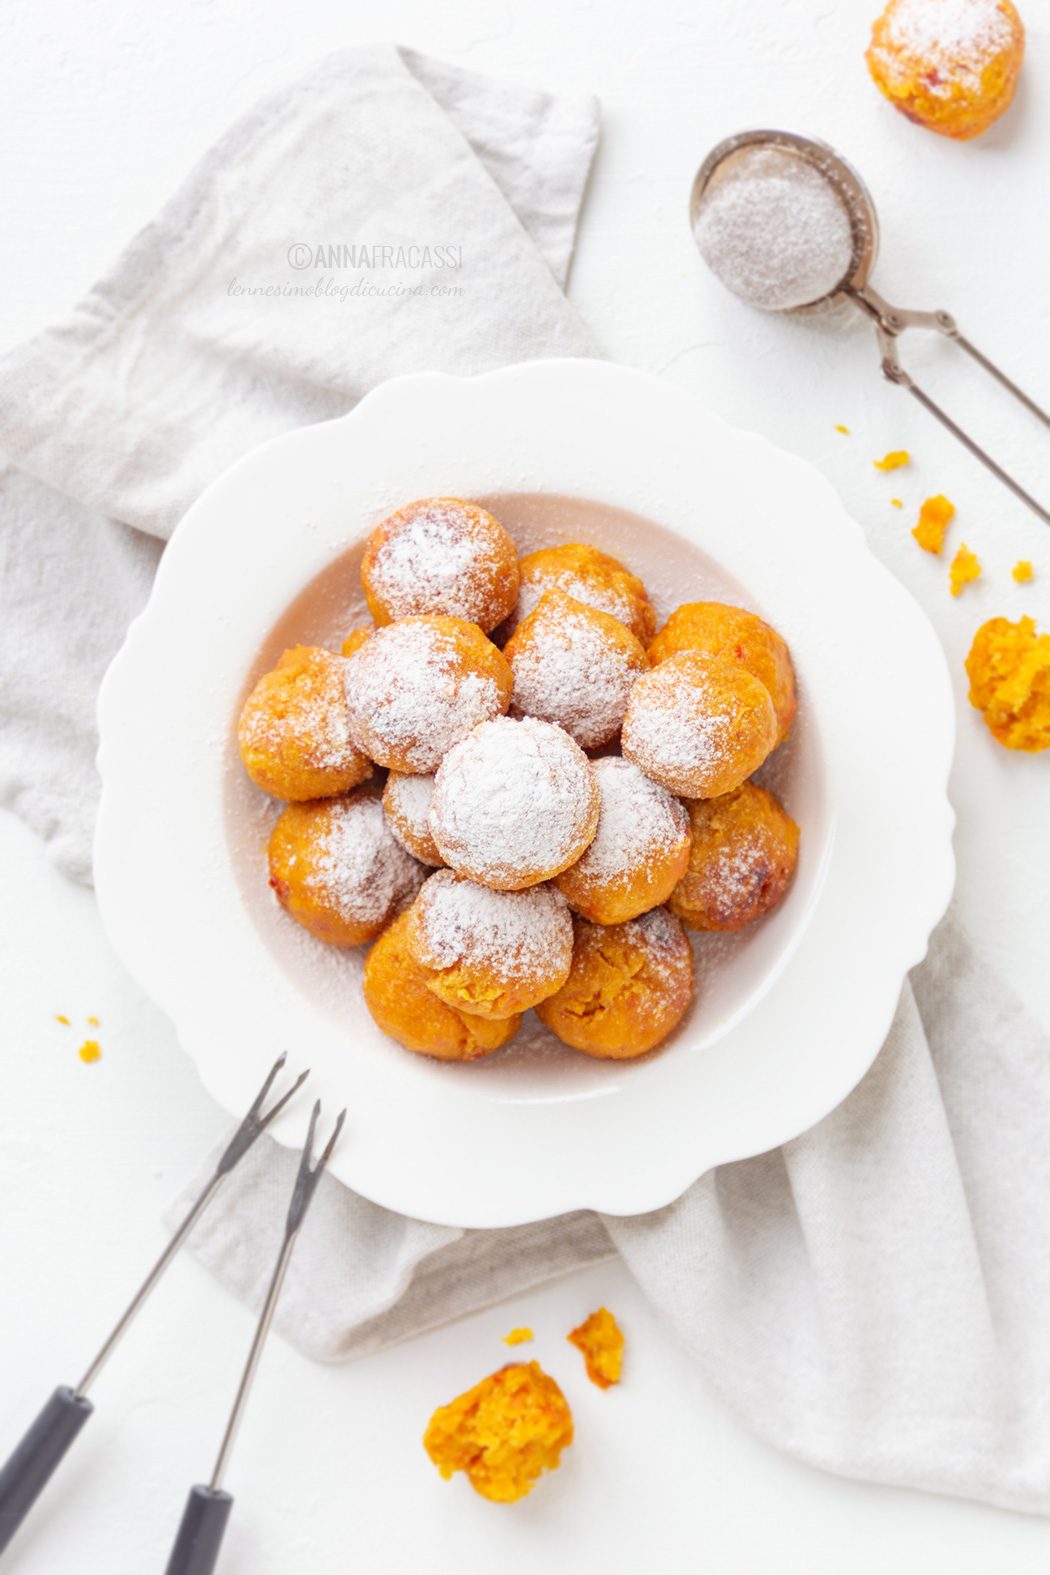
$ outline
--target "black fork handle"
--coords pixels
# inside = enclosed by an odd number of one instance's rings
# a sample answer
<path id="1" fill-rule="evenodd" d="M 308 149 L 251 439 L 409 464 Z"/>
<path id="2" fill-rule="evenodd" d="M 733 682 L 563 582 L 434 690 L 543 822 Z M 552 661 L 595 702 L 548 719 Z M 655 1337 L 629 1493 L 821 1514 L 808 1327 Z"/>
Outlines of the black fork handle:
<path id="1" fill-rule="evenodd" d="M 67 1387 L 59 1387 L 53 1393 L 0 1470 L 0 1554 L 7 1547 L 94 1409 L 91 1402 Z"/>
<path id="2" fill-rule="evenodd" d="M 166 1570 L 166 1575 L 211 1575 L 215 1569 L 233 1502 L 232 1496 L 223 1490 L 197 1485 L 190 1490 L 180 1526 Z"/>

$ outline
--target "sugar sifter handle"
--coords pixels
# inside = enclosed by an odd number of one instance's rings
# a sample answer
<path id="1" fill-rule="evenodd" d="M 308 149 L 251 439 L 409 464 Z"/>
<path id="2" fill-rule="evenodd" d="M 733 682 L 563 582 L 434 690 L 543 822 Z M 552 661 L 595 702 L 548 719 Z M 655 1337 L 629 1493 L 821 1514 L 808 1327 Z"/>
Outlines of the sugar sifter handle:
<path id="1" fill-rule="evenodd" d="M 883 375 L 892 383 L 906 390 L 981 463 L 1042 521 L 1050 525 L 1050 511 L 1040 503 L 948 414 L 914 379 L 901 363 L 898 347 L 899 336 L 909 328 L 933 330 L 951 340 L 1027 409 L 1046 425 L 1050 425 L 1050 415 L 960 332 L 953 316 L 945 310 L 927 311 L 909 310 L 892 306 L 868 284 L 860 288 L 847 287 L 844 293 L 873 321 L 880 349 Z"/>
<path id="2" fill-rule="evenodd" d="M 164 1575 L 211 1575 L 216 1566 L 233 1502 L 232 1496 L 224 1490 L 196 1484 L 190 1491 L 178 1532 Z"/>
<path id="3" fill-rule="evenodd" d="M 59 1387 L 53 1393 L 0 1470 L 0 1553 L 7 1547 L 40 1494 L 93 1411 L 91 1402 L 68 1387 Z"/>

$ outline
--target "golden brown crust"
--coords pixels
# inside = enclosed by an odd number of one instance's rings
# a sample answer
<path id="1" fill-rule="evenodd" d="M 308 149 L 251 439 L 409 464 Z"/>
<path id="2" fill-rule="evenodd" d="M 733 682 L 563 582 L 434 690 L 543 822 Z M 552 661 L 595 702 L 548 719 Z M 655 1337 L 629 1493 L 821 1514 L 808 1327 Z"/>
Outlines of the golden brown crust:
<path id="1" fill-rule="evenodd" d="M 372 776 L 372 763 L 352 742 L 343 683 L 344 665 L 341 656 L 320 647 L 297 646 L 285 651 L 274 668 L 258 680 L 245 702 L 238 722 L 238 746 L 243 764 L 253 782 L 269 794 L 288 801 L 301 801 L 343 794 Z"/>
<path id="2" fill-rule="evenodd" d="M 729 604 L 714 602 L 697 602 L 682 605 L 675 609 L 650 644 L 648 652 L 651 665 L 656 666 L 681 650 L 691 649 L 737 661 L 765 685 L 769 691 L 777 717 L 777 741 L 781 743 L 787 735 L 797 710 L 797 694 L 793 665 L 787 644 L 776 630 L 756 614 Z"/>
<path id="3" fill-rule="evenodd" d="M 765 685 L 737 662 L 689 649 L 677 653 L 637 679 L 631 693 L 621 735 L 622 754 L 670 792 L 688 798 L 709 798 L 728 792 L 758 769 L 777 742 L 777 725 L 773 702 Z"/>
<path id="4" fill-rule="evenodd" d="M 667 904 L 689 927 L 709 931 L 737 931 L 774 909 L 783 899 L 794 877 L 798 854 L 799 828 L 772 794 L 755 784 L 748 782 L 720 798 L 687 803 L 692 825 L 692 848 L 687 870 Z"/>
<path id="5" fill-rule="evenodd" d="M 477 1493 L 494 1502 L 515 1502 L 528 1494 L 543 1471 L 557 1468 L 562 1451 L 573 1442 L 573 1415 L 558 1384 L 535 1362 L 506 1365 L 433 1413 L 422 1443 L 445 1479 L 462 1469 Z"/>
<path id="6" fill-rule="evenodd" d="M 520 1016 L 491 1021 L 456 1010 L 435 996 L 428 986 L 429 972 L 417 965 L 407 941 L 409 916 L 407 911 L 396 918 L 372 946 L 365 964 L 363 990 L 365 1002 L 378 1027 L 408 1050 L 445 1060 L 464 1061 L 479 1059 L 508 1043 L 520 1027 Z"/>
<path id="7" fill-rule="evenodd" d="M 476 623 L 487 633 L 508 617 L 517 602 L 519 574 L 515 544 L 500 523 L 480 506 L 455 497 L 418 499 L 384 520 L 371 534 L 362 560 L 361 577 L 369 609 L 378 626 L 408 617 L 429 614 L 448 615 Z"/>
<path id="8" fill-rule="evenodd" d="M 578 918 L 574 921 L 575 939 L 572 970 L 563 989 L 537 1007 L 537 1015 L 560 1040 L 585 1054 L 612 1059 L 631 1059 L 662 1043 L 682 1019 L 694 994 L 693 954 L 679 921 L 663 907 L 623 924 L 603 927 Z"/>

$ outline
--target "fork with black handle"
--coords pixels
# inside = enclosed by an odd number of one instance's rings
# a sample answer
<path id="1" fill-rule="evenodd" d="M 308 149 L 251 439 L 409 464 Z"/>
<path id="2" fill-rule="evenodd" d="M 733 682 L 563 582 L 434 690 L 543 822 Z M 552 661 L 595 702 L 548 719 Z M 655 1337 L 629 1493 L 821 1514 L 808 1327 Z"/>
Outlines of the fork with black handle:
<path id="1" fill-rule="evenodd" d="M 312 1165 L 314 1138 L 321 1107 L 319 1100 L 314 1106 L 286 1220 L 285 1233 L 209 1484 L 199 1484 L 191 1488 L 165 1575 L 213 1575 L 234 1499 L 222 1486 L 229 1458 L 268 1334 L 294 1247 L 312 1198 L 341 1133 L 347 1112 L 340 1113 L 328 1142 L 316 1163 Z"/>
<path id="2" fill-rule="evenodd" d="M 226 1177 L 231 1172 L 303 1084 L 309 1073 L 304 1071 L 267 1112 L 262 1107 L 287 1058 L 283 1053 L 272 1068 L 249 1110 L 218 1161 L 212 1175 L 77 1385 L 57 1388 L 0 1470 L 0 1554 L 5 1550 L 95 1408 L 86 1396 L 101 1370 Z"/>

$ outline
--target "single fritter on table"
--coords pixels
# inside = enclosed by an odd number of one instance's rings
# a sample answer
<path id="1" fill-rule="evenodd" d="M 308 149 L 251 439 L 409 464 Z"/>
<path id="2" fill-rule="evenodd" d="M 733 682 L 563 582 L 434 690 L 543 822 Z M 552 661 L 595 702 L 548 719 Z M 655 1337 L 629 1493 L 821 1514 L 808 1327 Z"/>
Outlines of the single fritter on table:
<path id="1" fill-rule="evenodd" d="M 909 119 L 944 136 L 963 141 L 981 135 L 1004 113 L 1013 99 L 1024 55 L 1024 27 L 1012 0 L 890 0 L 874 24 L 867 58 L 870 74 L 890 103 Z"/>
<path id="2" fill-rule="evenodd" d="M 512 1503 L 528 1495 L 543 1471 L 557 1468 L 562 1453 L 573 1441 L 573 1416 L 559 1385 L 534 1361 L 527 1364 L 508 1364 L 434 1412 L 422 1440 L 428 1455 L 446 1479 L 462 1469 L 475 1491 L 493 1502 Z"/>

